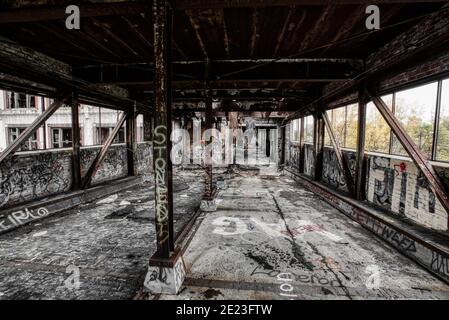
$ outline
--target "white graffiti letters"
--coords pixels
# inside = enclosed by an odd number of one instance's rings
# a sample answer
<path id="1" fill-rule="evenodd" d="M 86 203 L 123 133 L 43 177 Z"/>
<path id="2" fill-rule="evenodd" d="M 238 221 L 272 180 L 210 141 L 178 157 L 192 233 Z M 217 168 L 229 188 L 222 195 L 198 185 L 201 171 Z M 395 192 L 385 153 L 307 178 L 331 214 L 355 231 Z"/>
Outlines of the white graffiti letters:
<path id="1" fill-rule="evenodd" d="M 11 214 L 7 215 L 2 219 L 0 219 L 0 232 L 8 230 L 24 224 L 34 220 L 36 220 L 49 215 L 49 211 L 45 208 L 40 208 L 36 210 L 26 208 L 26 209 L 20 211 L 12 212 Z"/>

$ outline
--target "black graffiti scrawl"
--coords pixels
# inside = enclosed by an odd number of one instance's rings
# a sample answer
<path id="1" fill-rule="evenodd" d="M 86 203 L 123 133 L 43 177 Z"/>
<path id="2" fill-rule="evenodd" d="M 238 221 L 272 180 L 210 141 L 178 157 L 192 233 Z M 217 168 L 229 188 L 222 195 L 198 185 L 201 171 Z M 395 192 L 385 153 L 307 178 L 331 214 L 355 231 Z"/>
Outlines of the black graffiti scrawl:
<path id="1" fill-rule="evenodd" d="M 69 152 L 40 152 L 30 155 L 15 155 L 2 163 L 0 167 L 0 207 L 8 207 L 23 202 L 41 198 L 49 195 L 67 191 L 71 189 L 71 157 Z"/>
<path id="2" fill-rule="evenodd" d="M 348 191 L 345 178 L 343 172 L 341 171 L 335 150 L 332 148 L 324 148 L 323 157 L 323 167 L 322 180 L 331 186 L 335 188 L 343 190 Z M 355 153 L 343 151 L 343 157 L 348 163 L 352 175 L 354 178 L 355 174 L 356 157 Z"/>
<path id="3" fill-rule="evenodd" d="M 414 204 L 413 204 L 415 208 L 419 209 L 420 195 L 420 189 L 422 188 L 426 190 L 429 194 L 429 198 L 428 202 L 429 210 L 430 213 L 435 213 L 435 196 L 434 192 L 430 189 L 429 183 L 428 181 L 421 171 L 419 171 L 416 184 L 414 196 Z"/>
<path id="4" fill-rule="evenodd" d="M 370 159 L 370 166 L 368 183 L 371 184 L 367 189 L 373 188 L 372 195 L 368 194 L 368 199 L 377 205 L 389 210 L 391 209 L 393 198 L 393 191 L 394 185 L 395 173 L 394 169 L 390 168 L 390 159 L 383 158 L 379 157 L 374 157 Z"/>

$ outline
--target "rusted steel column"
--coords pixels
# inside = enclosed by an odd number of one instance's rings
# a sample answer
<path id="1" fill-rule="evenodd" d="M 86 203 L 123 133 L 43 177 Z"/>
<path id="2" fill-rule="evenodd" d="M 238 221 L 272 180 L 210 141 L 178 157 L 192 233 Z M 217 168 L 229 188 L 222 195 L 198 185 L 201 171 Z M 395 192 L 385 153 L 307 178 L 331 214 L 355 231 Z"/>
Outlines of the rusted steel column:
<path id="1" fill-rule="evenodd" d="M 323 166 L 323 158 L 324 140 L 325 128 L 324 123 L 321 112 L 314 113 L 314 147 L 315 163 L 315 167 L 314 180 L 317 181 L 321 180 L 322 176 Z"/>
<path id="2" fill-rule="evenodd" d="M 366 196 L 365 194 L 366 172 L 365 144 L 366 120 L 366 96 L 362 88 L 359 92 L 358 115 L 358 123 L 357 146 L 357 153 L 355 175 L 355 196 L 357 200 L 364 200 Z"/>
<path id="3" fill-rule="evenodd" d="M 305 157 L 304 142 L 304 117 L 303 117 L 301 118 L 300 119 L 300 128 L 299 147 L 299 171 L 300 173 L 304 173 L 304 161 Z"/>
<path id="4" fill-rule="evenodd" d="M 128 175 L 131 176 L 135 176 L 134 157 L 135 146 L 136 136 L 135 138 L 136 130 L 136 115 L 133 109 L 128 114 L 128 116 L 126 120 L 126 137 L 127 157 L 127 161 Z"/>
<path id="5" fill-rule="evenodd" d="M 144 130 L 143 137 L 143 141 L 147 142 L 153 140 L 152 135 L 153 131 L 152 126 L 152 118 L 150 114 L 148 113 L 144 113 L 143 116 L 143 126 Z"/>
<path id="6" fill-rule="evenodd" d="M 170 137 L 171 129 L 170 114 L 171 110 L 170 105 L 170 89 L 169 84 L 170 80 L 170 58 L 167 46 L 169 44 L 170 14 L 166 0 L 153 0 L 153 10 L 154 62 L 155 66 L 154 73 L 154 117 L 153 140 L 153 151 L 155 182 L 155 221 L 157 244 L 157 251 L 152 259 L 169 259 L 174 248 L 173 233 L 173 205 L 172 182 L 172 165 L 170 159 Z"/>
<path id="7" fill-rule="evenodd" d="M 281 127 L 281 144 L 280 148 L 281 152 L 280 164 L 283 165 L 287 164 L 286 163 L 285 154 L 286 150 L 285 146 L 286 142 L 286 127 L 285 125 Z M 256 137 L 258 137 L 257 133 L 256 132 Z"/>
<path id="8" fill-rule="evenodd" d="M 385 120 L 401 143 L 404 148 L 415 164 L 422 172 L 428 181 L 431 188 L 445 210 L 449 213 L 449 193 L 432 166 L 429 161 L 405 130 L 399 121 L 385 103 L 379 96 L 367 91 L 369 96 Z"/>
<path id="9" fill-rule="evenodd" d="M 204 197 L 205 200 L 211 200 L 213 197 L 213 169 L 212 165 L 213 149 L 212 145 L 213 141 L 213 135 L 211 134 L 210 141 L 206 141 L 205 143 L 209 142 L 209 146 L 205 146 L 204 165 L 205 165 L 206 181 Z M 213 118 L 212 111 L 212 103 L 213 105 L 212 97 L 212 93 L 210 89 L 207 89 L 206 92 L 205 125 L 205 130 L 212 130 L 212 122 Z"/>
<path id="10" fill-rule="evenodd" d="M 72 177 L 73 179 L 72 190 L 77 190 L 81 189 L 81 176 L 80 145 L 81 147 L 80 138 L 79 113 L 79 105 L 77 95 L 73 93 L 70 103 L 71 107 L 72 125 Z"/>

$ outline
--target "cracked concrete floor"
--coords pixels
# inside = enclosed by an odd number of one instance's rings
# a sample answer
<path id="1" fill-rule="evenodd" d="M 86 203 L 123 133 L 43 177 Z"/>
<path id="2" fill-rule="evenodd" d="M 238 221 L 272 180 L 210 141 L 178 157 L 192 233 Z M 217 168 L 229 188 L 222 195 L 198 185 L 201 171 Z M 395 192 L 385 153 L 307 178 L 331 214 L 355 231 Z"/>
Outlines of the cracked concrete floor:
<path id="1" fill-rule="evenodd" d="M 53 216 L 0 236 L 0 299 L 132 299 L 140 287 L 147 269 L 149 256 L 155 251 L 154 218 L 154 188 L 152 182 L 141 186 L 132 188 L 98 201 L 69 210 L 62 215 Z M 174 183 L 175 231 L 179 231 L 199 206 L 204 187 L 201 170 L 191 171 L 175 172 Z M 73 277 L 78 272 L 73 268 L 79 268 L 80 284 L 78 289 Z"/>
<path id="2" fill-rule="evenodd" d="M 286 177 L 264 176 L 241 174 L 227 182 L 227 187 L 218 194 L 218 208 L 217 212 L 203 214 L 203 221 L 184 255 L 187 271 L 186 286 L 178 296 L 162 295 L 159 299 L 449 299 L 449 286 L 426 271 L 310 192 Z"/>

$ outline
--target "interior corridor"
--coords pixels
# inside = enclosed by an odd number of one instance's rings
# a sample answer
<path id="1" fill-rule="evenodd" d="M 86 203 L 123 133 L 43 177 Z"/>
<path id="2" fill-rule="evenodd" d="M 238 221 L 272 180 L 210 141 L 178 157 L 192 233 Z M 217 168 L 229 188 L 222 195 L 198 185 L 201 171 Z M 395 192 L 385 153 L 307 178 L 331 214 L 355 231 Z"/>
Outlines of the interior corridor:
<path id="1" fill-rule="evenodd" d="M 386 299 L 449 299 L 449 286 L 432 275 L 331 206 L 287 177 L 275 173 L 262 175 L 238 171 L 227 183 L 217 196 L 218 205 L 217 212 L 203 213 L 201 224 L 184 255 L 187 272 L 185 287 L 176 299 Z M 174 299 L 169 294 L 158 298 Z"/>

